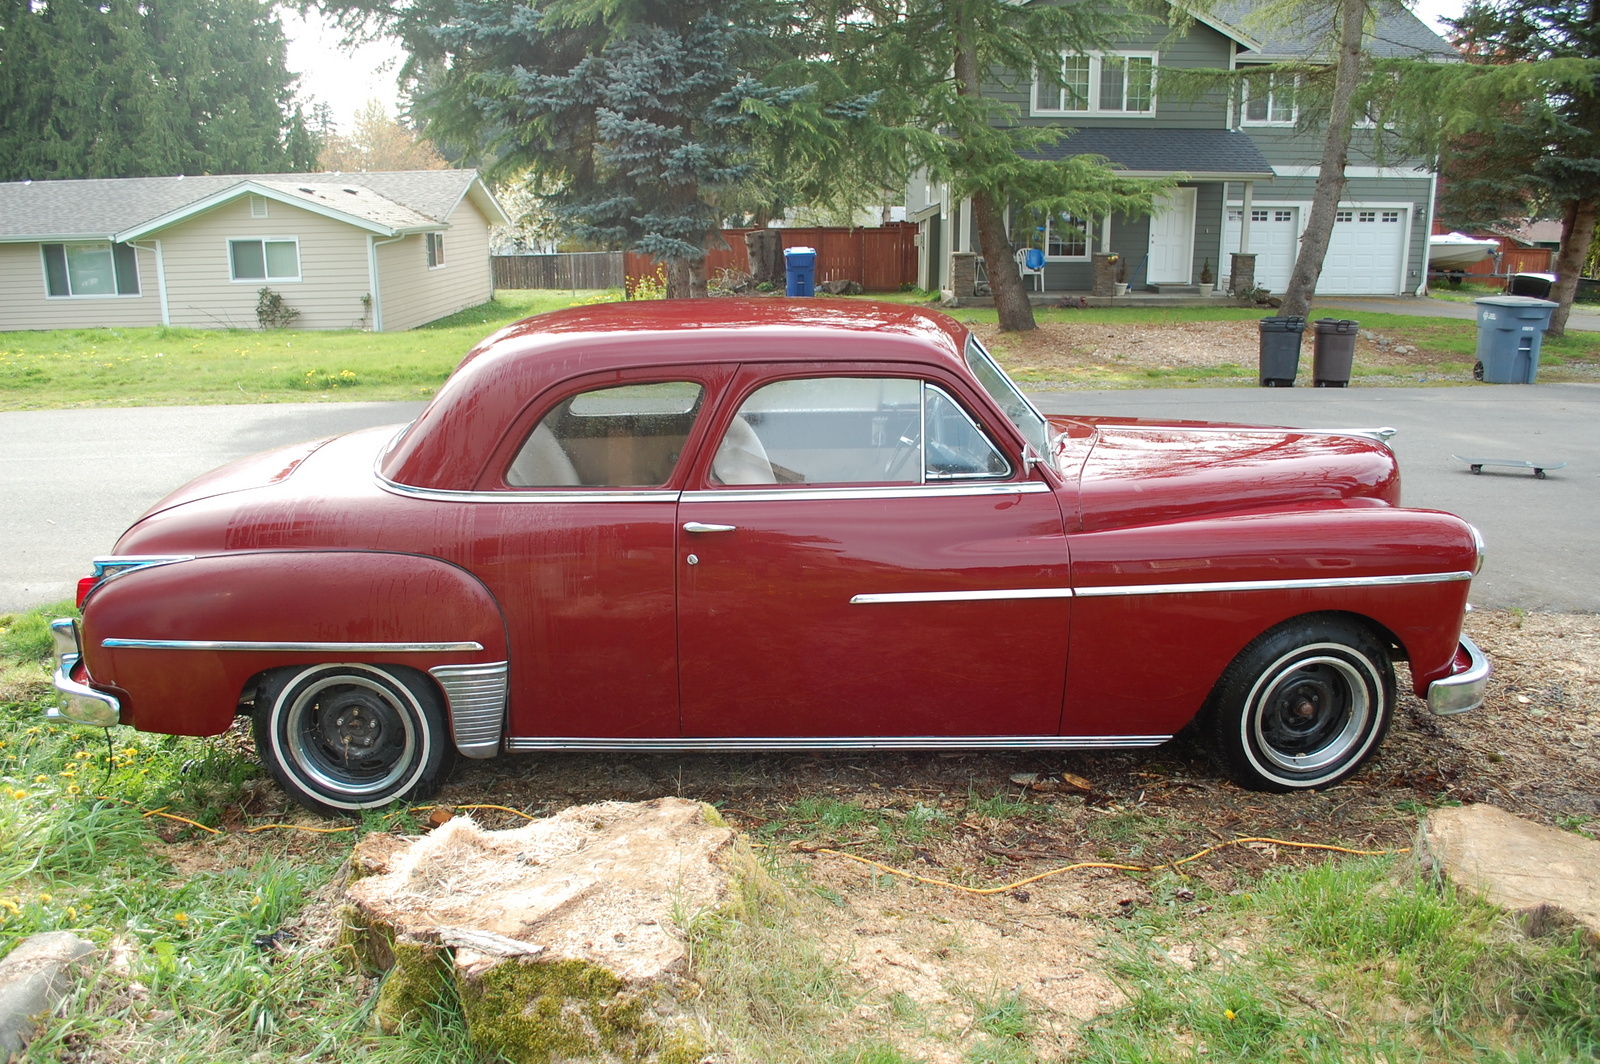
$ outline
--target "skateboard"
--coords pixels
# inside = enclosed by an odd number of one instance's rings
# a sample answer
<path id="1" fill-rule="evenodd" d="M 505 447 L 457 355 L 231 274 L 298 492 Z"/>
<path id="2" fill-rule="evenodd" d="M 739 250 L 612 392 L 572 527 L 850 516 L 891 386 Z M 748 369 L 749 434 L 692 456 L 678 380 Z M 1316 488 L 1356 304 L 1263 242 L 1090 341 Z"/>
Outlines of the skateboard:
<path id="1" fill-rule="evenodd" d="M 1471 474 L 1480 474 L 1485 466 L 1507 467 L 1517 469 L 1532 469 L 1535 479 L 1546 479 L 1546 470 L 1558 470 L 1567 466 L 1568 462 L 1539 462 L 1504 459 L 1469 457 L 1453 454 L 1452 458 L 1468 464 Z"/>

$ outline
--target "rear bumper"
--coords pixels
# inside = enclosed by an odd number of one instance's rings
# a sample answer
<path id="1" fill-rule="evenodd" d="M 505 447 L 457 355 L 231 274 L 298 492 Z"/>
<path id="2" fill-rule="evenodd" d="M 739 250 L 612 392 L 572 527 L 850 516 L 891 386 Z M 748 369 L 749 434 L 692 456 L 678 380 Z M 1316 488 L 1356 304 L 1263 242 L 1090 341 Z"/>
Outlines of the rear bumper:
<path id="1" fill-rule="evenodd" d="M 50 628 L 55 642 L 56 667 L 53 683 L 61 698 L 60 704 L 51 711 L 50 716 L 81 724 L 100 727 L 109 727 L 120 723 L 121 708 L 118 698 L 88 687 L 86 670 L 80 667 L 81 651 L 76 622 L 68 617 L 51 622 Z M 81 678 L 75 678 L 75 671 Z"/>
<path id="2" fill-rule="evenodd" d="M 1485 699 L 1488 679 L 1492 672 L 1491 662 L 1471 639 L 1462 634 L 1456 657 L 1456 670 L 1451 675 L 1430 684 L 1427 695 L 1428 707 L 1433 714 L 1442 716 L 1458 714 L 1479 707 Z"/>

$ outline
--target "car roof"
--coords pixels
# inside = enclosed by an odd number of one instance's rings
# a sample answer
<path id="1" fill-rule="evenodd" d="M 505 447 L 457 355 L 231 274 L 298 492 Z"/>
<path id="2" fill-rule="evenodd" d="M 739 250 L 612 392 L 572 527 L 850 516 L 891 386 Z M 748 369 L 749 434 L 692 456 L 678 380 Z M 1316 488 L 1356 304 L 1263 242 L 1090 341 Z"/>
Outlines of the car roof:
<path id="1" fill-rule="evenodd" d="M 705 363 L 800 362 L 821 366 L 857 362 L 899 362 L 961 369 L 968 329 L 947 316 L 922 307 L 867 300 L 788 299 L 780 298 L 643 300 L 577 306 L 524 319 L 488 336 L 468 353 L 435 398 L 381 461 L 383 475 L 398 484 L 456 490 L 474 481 L 491 452 L 531 400 L 561 382 L 595 373 L 644 370 Z"/>

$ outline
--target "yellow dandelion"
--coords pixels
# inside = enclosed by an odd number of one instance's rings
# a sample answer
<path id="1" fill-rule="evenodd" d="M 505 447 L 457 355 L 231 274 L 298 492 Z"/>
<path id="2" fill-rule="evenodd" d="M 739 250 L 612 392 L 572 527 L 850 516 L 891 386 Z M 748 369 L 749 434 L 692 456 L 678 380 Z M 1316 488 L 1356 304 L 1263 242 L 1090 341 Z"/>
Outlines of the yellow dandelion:
<path id="1" fill-rule="evenodd" d="M 1225 1019 L 1231 1021 L 1236 1019 L 1236 1013 L 1230 1009 L 1226 1009 L 1224 1012 Z"/>
<path id="2" fill-rule="evenodd" d="M 173 914 L 172 918 L 175 923 L 184 924 L 188 922 L 189 918 L 187 913 L 183 911 L 178 911 Z"/>
<path id="3" fill-rule="evenodd" d="M 79 786 L 75 784 L 69 784 L 66 790 L 67 794 L 74 795 L 81 793 L 81 790 Z"/>
<path id="4" fill-rule="evenodd" d="M 70 921 L 71 920 L 76 921 L 78 917 L 78 912 L 76 908 L 70 906 L 66 909 L 66 913 Z"/>
<path id="5" fill-rule="evenodd" d="M 34 782 L 37 784 L 45 784 L 50 782 L 50 777 L 41 773 L 34 778 Z"/>
<path id="6" fill-rule="evenodd" d="M 5 909 L 14 915 L 20 913 L 20 907 L 16 901 L 6 898 L 0 898 L 0 907 Z"/>
<path id="7" fill-rule="evenodd" d="M 48 903 L 53 900 L 52 895 L 48 893 L 41 893 L 38 900 L 42 903 Z"/>

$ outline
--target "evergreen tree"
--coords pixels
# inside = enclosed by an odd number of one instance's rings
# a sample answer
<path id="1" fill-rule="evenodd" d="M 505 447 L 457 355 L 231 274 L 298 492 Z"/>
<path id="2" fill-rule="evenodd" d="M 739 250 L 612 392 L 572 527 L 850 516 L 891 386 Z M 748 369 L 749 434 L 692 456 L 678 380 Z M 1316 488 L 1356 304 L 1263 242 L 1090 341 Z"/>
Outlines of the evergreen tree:
<path id="1" fill-rule="evenodd" d="M 0 179 L 146 176 L 177 173 L 275 172 L 305 162 L 311 153 L 290 144 L 296 129 L 292 107 L 294 76 L 287 70 L 285 37 L 270 4 L 257 0 L 103 0 L 0 0 Z"/>
<path id="2" fill-rule="evenodd" d="M 1451 145 L 1449 181 L 1442 209 L 1455 219 L 1494 220 L 1551 209 L 1562 218 L 1562 240 L 1555 266 L 1557 281 L 1551 296 L 1558 302 L 1548 332 L 1562 335 L 1600 216 L 1600 43 L 1600 7 L 1584 0 L 1473 0 L 1458 19 L 1449 20 L 1471 63 L 1505 71 L 1524 80 L 1521 92 L 1507 92 L 1485 109 L 1480 121 Z M 1543 71 L 1543 83 L 1525 84 Z"/>
<path id="3" fill-rule="evenodd" d="M 837 3 L 814 16 L 827 22 L 819 53 L 860 92 L 871 94 L 875 122 L 899 135 L 898 139 L 879 138 L 877 152 L 887 173 L 925 166 L 936 180 L 948 181 L 956 198 L 971 198 L 973 221 L 1002 330 L 1030 330 L 1036 327 L 1024 284 L 1016 268 L 1005 222 L 1006 207 L 1086 218 L 1147 214 L 1159 183 L 1121 177 L 1100 158 L 1080 156 L 1058 161 L 1030 158 L 1030 149 L 1062 136 L 1063 129 L 1023 126 L 1016 105 L 1002 101 L 992 90 L 998 85 L 1024 97 L 1036 74 L 1063 83 L 1062 53 L 1086 54 L 1147 22 L 1118 4 L 1019 4 L 1006 0 L 869 0 Z"/>

